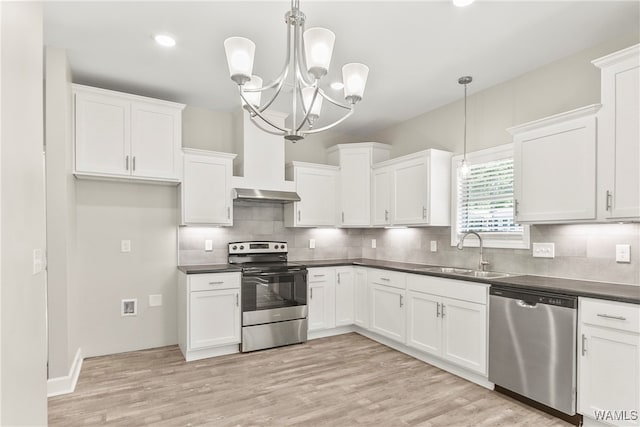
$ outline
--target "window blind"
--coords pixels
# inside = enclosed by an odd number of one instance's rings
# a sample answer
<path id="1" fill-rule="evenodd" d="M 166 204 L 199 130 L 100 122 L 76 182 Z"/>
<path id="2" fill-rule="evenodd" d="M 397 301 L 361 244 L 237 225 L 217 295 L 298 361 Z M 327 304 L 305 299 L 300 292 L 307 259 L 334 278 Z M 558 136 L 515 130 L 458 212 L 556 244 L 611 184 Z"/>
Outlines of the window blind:
<path id="1" fill-rule="evenodd" d="M 458 233 L 470 231 L 501 234 L 505 236 L 521 237 L 524 228 L 514 222 L 513 166 L 513 158 L 504 158 L 504 159 L 469 165 L 469 172 L 466 177 L 460 177 L 458 181 Z"/>

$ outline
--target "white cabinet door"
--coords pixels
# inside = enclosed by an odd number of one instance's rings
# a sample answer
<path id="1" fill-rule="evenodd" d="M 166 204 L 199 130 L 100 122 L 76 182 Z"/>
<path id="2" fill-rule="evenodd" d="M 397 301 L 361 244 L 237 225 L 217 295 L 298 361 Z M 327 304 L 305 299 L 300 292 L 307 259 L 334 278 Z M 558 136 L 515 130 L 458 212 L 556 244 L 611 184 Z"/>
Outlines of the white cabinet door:
<path id="1" fill-rule="evenodd" d="M 75 124 L 76 128 L 75 139 L 75 171 L 80 172 L 91 172 L 110 175 L 129 175 L 131 169 L 130 146 L 131 142 L 130 127 L 130 103 L 125 100 L 95 93 L 75 93 Z"/>
<path id="2" fill-rule="evenodd" d="M 416 349 L 439 356 L 442 352 L 440 297 L 424 293 L 412 291 L 407 291 L 407 345 Z"/>
<path id="3" fill-rule="evenodd" d="M 354 292 L 355 296 L 354 311 L 354 324 L 365 329 L 370 329 L 369 317 L 370 303 L 370 291 L 367 276 L 367 270 L 362 268 L 354 268 Z"/>
<path id="4" fill-rule="evenodd" d="M 355 277 L 353 267 L 349 267 L 345 268 L 336 268 L 335 303 L 335 327 L 350 325 L 354 323 L 354 311 L 355 307 L 354 294 L 354 281 Z"/>
<path id="5" fill-rule="evenodd" d="M 405 162 L 396 166 L 393 170 L 393 186 L 392 207 L 393 217 L 392 222 L 399 225 L 408 224 L 428 223 L 428 210 L 429 202 L 428 198 L 429 178 L 429 173 L 427 160 L 426 156 L 412 161 Z"/>
<path id="6" fill-rule="evenodd" d="M 309 290 L 308 315 L 308 331 L 327 329 L 335 328 L 335 286 L 327 283 L 309 283 Z"/>
<path id="7" fill-rule="evenodd" d="M 374 169 L 372 173 L 372 225 L 389 225 L 391 222 L 391 206 L 390 206 L 392 186 L 392 178 L 391 169 L 387 168 L 382 168 L 378 169 Z"/>
<path id="8" fill-rule="evenodd" d="M 285 226 L 292 227 L 336 226 L 337 220 L 336 204 L 337 194 L 338 168 L 334 166 L 297 162 L 293 162 L 287 166 L 286 178 L 295 181 L 296 191 L 301 198 L 299 202 L 284 204 Z"/>
<path id="9" fill-rule="evenodd" d="M 371 287 L 371 330 L 379 334 L 400 342 L 404 343 L 405 339 L 405 307 L 404 302 L 405 291 L 401 289 L 381 285 L 373 283 Z"/>
<path id="10" fill-rule="evenodd" d="M 233 224 L 231 191 L 232 159 L 210 156 L 185 154 L 184 161 L 184 174 L 182 186 L 182 214 L 183 224 L 196 224 L 229 225 Z"/>
<path id="11" fill-rule="evenodd" d="M 599 106 L 592 106 L 548 118 L 535 124 L 535 128 L 514 135 L 514 190 L 516 202 L 516 221 L 521 222 L 533 223 L 540 222 L 562 222 L 594 220 L 596 216 L 596 120 L 594 114 Z"/>
<path id="12" fill-rule="evenodd" d="M 340 204 L 341 209 L 340 214 L 340 224 L 343 226 L 368 226 L 371 222 L 371 149 L 365 148 L 361 149 L 354 149 L 344 150 L 340 154 Z"/>
<path id="13" fill-rule="evenodd" d="M 447 298 L 443 298 L 441 307 L 442 327 L 442 351 L 443 357 L 451 362 L 483 375 L 487 375 L 487 317 L 485 305 Z"/>
<path id="14" fill-rule="evenodd" d="M 142 177 L 165 178 L 179 178 L 179 148 L 181 144 L 181 111 L 159 105 L 134 102 L 131 106 L 132 121 L 131 134 L 132 175 Z"/>
<path id="15" fill-rule="evenodd" d="M 614 220 L 640 218 L 640 170 L 638 166 L 640 155 L 640 44 L 593 61 L 595 65 L 601 68 L 601 97 L 603 105 L 599 115 L 598 130 L 599 139 L 598 143 L 599 193 L 598 207 L 602 218 Z"/>
<path id="16" fill-rule="evenodd" d="M 640 335 L 604 328 L 582 325 L 582 347 L 578 353 L 578 412 L 591 418 L 596 418 L 597 411 L 623 411 L 630 416 L 632 411 L 640 411 Z M 640 419 L 624 424 L 612 421 L 615 425 L 640 425 Z"/>
<path id="17" fill-rule="evenodd" d="M 227 344 L 240 343 L 240 322 L 239 289 L 226 289 L 224 290 L 190 292 L 189 319 L 189 350 L 198 349 Z"/>

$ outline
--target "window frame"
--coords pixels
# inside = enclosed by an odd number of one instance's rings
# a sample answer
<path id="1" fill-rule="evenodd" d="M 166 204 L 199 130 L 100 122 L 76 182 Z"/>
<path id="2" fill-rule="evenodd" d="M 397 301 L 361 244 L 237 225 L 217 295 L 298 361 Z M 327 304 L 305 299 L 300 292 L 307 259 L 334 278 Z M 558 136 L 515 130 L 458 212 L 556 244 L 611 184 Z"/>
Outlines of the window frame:
<path id="1" fill-rule="evenodd" d="M 458 232 L 458 184 L 459 174 L 458 170 L 463 158 L 463 154 L 452 156 L 451 165 L 451 246 L 456 246 L 462 234 Z M 523 230 L 519 238 L 502 238 L 498 233 L 494 234 L 480 233 L 483 240 L 483 246 L 487 248 L 518 249 L 530 250 L 530 227 L 526 224 L 522 224 Z M 467 153 L 466 157 L 468 164 L 475 164 L 495 161 L 507 158 L 514 158 L 514 144 L 510 143 L 490 148 Z M 469 238 L 464 240 L 464 247 L 479 247 L 479 240 L 476 238 Z"/>

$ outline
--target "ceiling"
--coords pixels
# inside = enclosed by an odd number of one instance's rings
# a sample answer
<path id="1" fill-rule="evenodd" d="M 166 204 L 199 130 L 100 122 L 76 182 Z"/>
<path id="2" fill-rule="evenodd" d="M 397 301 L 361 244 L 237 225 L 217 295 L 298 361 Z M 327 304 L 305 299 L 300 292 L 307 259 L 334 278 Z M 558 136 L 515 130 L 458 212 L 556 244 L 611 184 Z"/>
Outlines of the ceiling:
<path id="1" fill-rule="evenodd" d="M 335 130 L 362 136 L 416 116 L 462 97 L 463 92 L 456 79 L 464 74 L 475 78 L 468 90 L 471 94 L 601 42 L 640 31 L 640 1 L 498 1 L 478 0 L 467 8 L 457 8 L 448 1 L 303 1 L 300 8 L 307 16 L 307 27 L 322 26 L 331 29 L 336 35 L 332 66 L 325 84 L 339 80 L 342 64 L 361 61 L 371 68 L 363 101 L 356 108 L 356 113 Z M 235 84 L 229 79 L 223 45 L 224 38 L 236 35 L 250 38 L 257 44 L 254 71 L 268 82 L 282 69 L 285 53 L 286 27 L 282 18 L 290 5 L 289 1 L 237 1 L 45 2 L 44 13 L 45 45 L 67 48 L 74 82 L 169 100 L 219 111 L 234 111 L 240 105 Z M 178 44 L 173 48 L 164 48 L 154 43 L 152 35 L 164 31 L 175 36 Z M 329 94 L 341 99 L 342 93 L 326 89 Z M 323 119 L 335 117 L 330 111 L 323 111 Z"/>

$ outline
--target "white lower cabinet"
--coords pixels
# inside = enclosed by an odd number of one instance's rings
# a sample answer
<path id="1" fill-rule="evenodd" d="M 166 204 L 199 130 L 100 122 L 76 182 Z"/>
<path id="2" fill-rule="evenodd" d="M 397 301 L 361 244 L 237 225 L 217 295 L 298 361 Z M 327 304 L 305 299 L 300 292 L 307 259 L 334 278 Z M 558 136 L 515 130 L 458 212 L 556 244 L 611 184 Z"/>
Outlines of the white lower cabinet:
<path id="1" fill-rule="evenodd" d="M 640 305 L 630 304 L 584 298 L 579 298 L 578 377 L 578 412 L 585 417 L 598 420 L 607 424 L 623 426 L 640 426 Z"/>
<path id="2" fill-rule="evenodd" d="M 241 341 L 241 324 L 240 291 L 241 276 L 239 272 L 226 273 L 180 274 L 178 297 L 178 340 L 180 348 L 187 361 L 195 360 L 239 351 L 238 345 Z"/>
<path id="3" fill-rule="evenodd" d="M 354 324 L 354 312 L 355 306 L 354 283 L 355 273 L 353 267 L 347 267 L 343 268 L 337 268 L 335 271 L 336 276 L 335 295 L 335 327 L 351 325 Z"/>
<path id="4" fill-rule="evenodd" d="M 382 270 L 370 270 L 370 296 L 371 300 L 370 321 L 370 330 L 388 338 L 404 343 L 405 337 L 405 274 Z"/>
<path id="5" fill-rule="evenodd" d="M 311 331 L 334 328 L 336 325 L 336 304 L 335 293 L 336 289 L 334 268 L 308 268 L 308 330 Z"/>
<path id="6" fill-rule="evenodd" d="M 354 273 L 354 323 L 355 325 L 368 330 L 370 327 L 369 319 L 370 303 L 370 292 L 367 277 L 367 270 L 364 268 L 353 267 Z"/>
<path id="7" fill-rule="evenodd" d="M 462 281 L 428 276 L 407 275 L 407 330 L 406 345 L 436 356 L 448 362 L 485 376 L 487 375 L 487 312 L 486 308 L 488 287 L 484 285 L 467 283 Z"/>

